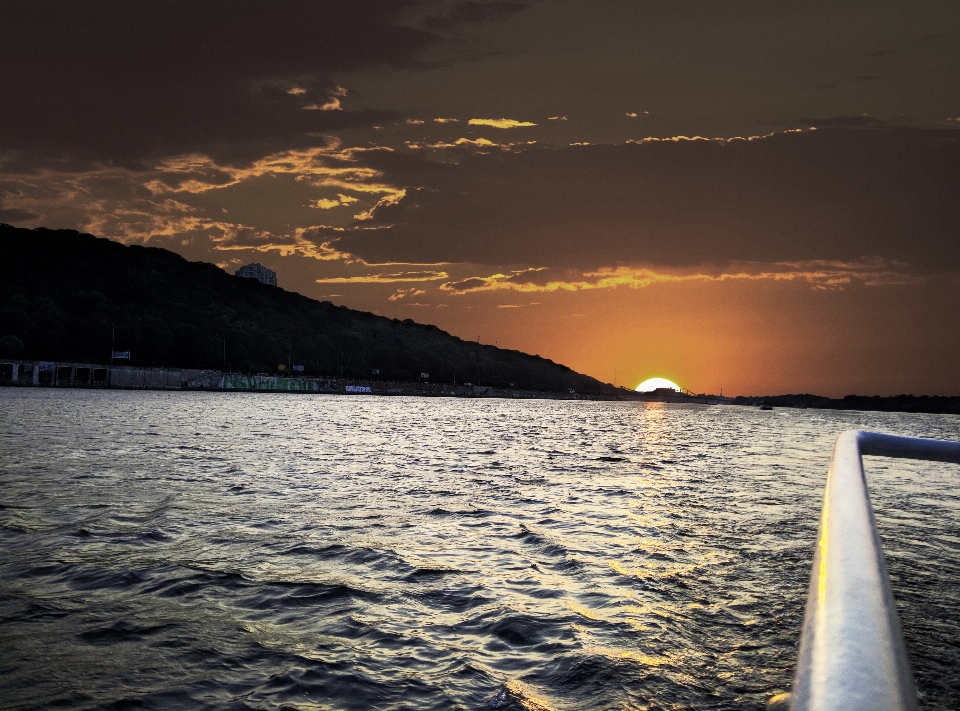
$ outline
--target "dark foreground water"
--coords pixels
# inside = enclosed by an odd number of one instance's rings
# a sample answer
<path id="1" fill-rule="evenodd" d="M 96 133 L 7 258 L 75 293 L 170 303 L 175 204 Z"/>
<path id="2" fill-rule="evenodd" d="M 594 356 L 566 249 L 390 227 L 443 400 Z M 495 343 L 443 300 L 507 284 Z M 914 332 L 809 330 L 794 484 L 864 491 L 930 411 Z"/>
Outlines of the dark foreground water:
<path id="1" fill-rule="evenodd" d="M 958 417 L 640 404 L 273 395 L 1 389 L 0 402 L 0 709 L 710 709 L 755 709 L 790 684 L 829 450 L 837 432 L 854 427 L 960 440 Z M 925 709 L 960 708 L 960 467 L 870 459 L 868 474 Z"/>

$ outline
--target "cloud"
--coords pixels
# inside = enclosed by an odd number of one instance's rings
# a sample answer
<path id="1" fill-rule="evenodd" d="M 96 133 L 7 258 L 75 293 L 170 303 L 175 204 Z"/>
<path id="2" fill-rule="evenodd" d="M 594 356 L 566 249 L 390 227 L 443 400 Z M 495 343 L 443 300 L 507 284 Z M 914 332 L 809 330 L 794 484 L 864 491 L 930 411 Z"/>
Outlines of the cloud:
<path id="1" fill-rule="evenodd" d="M 556 115 L 558 116 L 554 116 L 548 117 L 549 122 L 550 121 L 567 121 L 567 117 L 563 115 Z"/>
<path id="2" fill-rule="evenodd" d="M 329 198 L 321 198 L 310 201 L 311 208 L 326 209 L 365 201 L 366 208 L 353 216 L 360 221 L 377 204 L 390 204 L 403 197 L 405 190 L 379 182 L 380 173 L 360 163 L 358 158 L 375 150 L 390 151 L 390 149 L 341 149 L 333 141 L 330 147 L 285 151 L 265 156 L 242 168 L 220 165 L 210 158 L 200 155 L 182 156 L 164 161 L 155 172 L 139 173 L 119 171 L 133 182 L 138 174 L 145 185 L 155 196 L 167 193 L 187 193 L 200 194 L 227 187 L 238 185 L 245 181 L 262 177 L 293 176 L 300 182 L 318 188 L 350 191 L 356 195 L 339 194 L 336 202 Z"/>
<path id="3" fill-rule="evenodd" d="M 346 97 L 348 92 L 344 87 L 336 86 L 328 90 L 328 94 L 323 104 L 312 103 L 301 107 L 306 110 L 339 111 L 343 110 L 340 99 Z M 307 93 L 301 90 L 294 93 Z"/>
<path id="4" fill-rule="evenodd" d="M 356 261 L 350 254 L 339 251 L 332 240 L 318 243 L 307 237 L 315 228 L 297 228 L 291 234 L 275 235 L 265 231 L 260 231 L 250 228 L 232 226 L 224 230 L 224 236 L 214 240 L 215 244 L 214 249 L 221 251 L 239 251 L 276 252 L 281 256 L 297 255 L 306 258 L 322 261 L 341 261 L 349 264 Z"/>
<path id="5" fill-rule="evenodd" d="M 30 222 L 39 218 L 41 215 L 30 210 L 13 208 L 15 209 L 0 209 L 0 222 L 17 223 Z"/>
<path id="6" fill-rule="evenodd" d="M 442 271 L 417 271 L 413 272 L 401 272 L 359 275 L 344 277 L 331 277 L 316 279 L 316 283 L 365 283 L 369 284 L 374 283 L 414 282 L 429 281 L 436 281 L 446 279 L 449 275 Z"/>
<path id="7" fill-rule="evenodd" d="M 67 0 L 38 0 L 4 5 L 4 40 L 0 45 L 0 90 L 9 109 L 0 113 L 0 152 L 7 171 L 26 173 L 50 167 L 60 170 L 86 170 L 107 164 L 141 170 L 168 156 L 197 153 L 237 166 L 271 153 L 326 145 L 323 135 L 351 127 L 369 127 L 400 118 L 394 111 L 348 110 L 341 104 L 347 90 L 332 77 L 369 66 L 415 67 L 419 53 L 442 40 L 436 28 L 498 17 L 522 8 L 521 4 L 456 5 L 430 26 L 410 21 L 411 13 L 423 11 L 421 0 L 292 0 L 269 6 L 255 0 L 144 0 L 83 5 Z"/>
<path id="8" fill-rule="evenodd" d="M 358 198 L 339 193 L 336 199 L 324 198 L 320 198 L 311 202 L 311 207 L 314 207 L 325 210 L 352 204 L 358 202 Z"/>
<path id="9" fill-rule="evenodd" d="M 358 157 L 371 154 L 367 149 L 339 149 L 334 141 L 330 147 L 278 152 L 241 167 L 222 165 L 204 155 L 188 155 L 167 159 L 152 170 L 133 170 L 121 167 L 103 167 L 82 173 L 45 171 L 42 176 L 21 176 L 0 180 L 0 193 L 11 220 L 79 229 L 128 243 L 153 243 L 165 246 L 191 245 L 191 254 L 198 259 L 206 252 L 233 251 L 275 252 L 321 260 L 359 261 L 336 246 L 340 232 L 361 231 L 364 213 L 402 198 L 404 191 L 379 181 L 379 172 L 359 163 Z M 269 227 L 263 224 L 261 207 L 251 208 L 231 197 L 231 211 L 222 206 L 220 191 L 237 190 L 248 195 L 252 186 L 259 191 L 266 182 L 286 187 L 275 192 L 274 202 L 295 190 L 297 195 L 320 194 L 305 200 L 294 197 L 292 206 L 299 210 L 299 223 L 279 214 Z M 310 208 L 329 210 L 343 206 L 354 206 L 353 210 L 329 215 L 332 225 L 311 225 Z M 379 224 L 368 229 L 384 229 Z M 281 204 L 276 212 L 285 212 Z"/>
<path id="10" fill-rule="evenodd" d="M 44 225 L 71 227 L 127 243 L 153 244 L 175 248 L 190 244 L 193 257 L 213 258 L 213 253 L 225 251 L 272 252 L 321 260 L 355 261 L 352 256 L 335 248 L 336 236 L 320 237 L 316 231 L 332 232 L 328 226 L 289 227 L 281 232 L 243 223 L 223 208 L 201 206 L 187 201 L 216 189 L 201 181 L 219 172 L 214 165 L 193 163 L 181 167 L 189 178 L 185 185 L 159 171 L 145 174 L 120 168 L 102 169 L 96 172 L 58 174 L 48 173 L 42 178 L 0 180 L 0 188 L 8 207 Z M 246 178 L 239 175 L 220 176 L 213 182 L 235 186 Z M 344 203 L 359 202 L 357 198 L 339 194 Z M 283 175 L 269 172 L 262 175 Z"/>
<path id="11" fill-rule="evenodd" d="M 414 150 L 430 149 L 435 150 L 466 149 L 475 149 L 481 151 L 489 149 L 513 150 L 519 147 L 523 148 L 535 145 L 536 141 L 498 143 L 482 137 L 471 139 L 462 137 L 452 142 L 441 141 L 433 143 L 421 143 L 410 141 L 406 143 L 407 148 Z"/>
<path id="12" fill-rule="evenodd" d="M 762 264 L 756 263 L 736 265 L 736 271 L 718 271 L 662 272 L 642 267 L 624 267 L 606 268 L 585 272 L 539 268 L 518 270 L 508 274 L 499 273 L 484 277 L 475 277 L 441 284 L 439 289 L 457 294 L 481 291 L 511 291 L 529 293 L 624 288 L 643 288 L 662 283 L 743 281 L 806 281 L 816 290 L 841 290 L 847 285 L 855 283 L 864 286 L 888 286 L 921 283 L 924 279 L 913 274 L 903 265 L 892 265 L 878 259 L 852 263 L 812 260 L 807 262 Z"/>
<path id="13" fill-rule="evenodd" d="M 521 121 L 503 118 L 501 119 L 470 119 L 468 123 L 471 125 L 485 126 L 504 129 L 523 127 L 529 127 L 536 126 L 536 123 Z"/>
<path id="14" fill-rule="evenodd" d="M 427 16 L 424 21 L 425 26 L 435 29 L 447 30 L 459 24 L 486 22 L 502 20 L 509 15 L 524 9 L 528 3 L 508 0 L 497 0 L 482 2 L 478 0 L 467 0 L 455 3 L 444 11 Z"/>
<path id="15" fill-rule="evenodd" d="M 397 289 L 393 294 L 388 297 L 388 300 L 394 302 L 399 301 L 408 297 L 414 297 L 420 295 L 424 295 L 426 292 L 415 287 Z"/>
<path id="16" fill-rule="evenodd" d="M 471 146 L 474 147 L 483 148 L 503 145 L 484 138 L 470 139 L 464 137 L 452 142 L 447 142 L 441 141 L 434 143 L 420 143 L 412 141 L 407 141 L 406 146 L 412 150 L 429 149 L 446 149 Z"/>
<path id="17" fill-rule="evenodd" d="M 682 138 L 648 139 L 629 144 L 552 148 L 538 145 L 511 152 L 461 153 L 455 162 L 434 160 L 427 153 L 372 153 L 364 157 L 381 185 L 410 187 L 403 198 L 374 209 L 367 224 L 386 228 L 378 232 L 346 233 L 340 247 L 367 261 L 451 262 L 593 268 L 622 264 L 674 269 L 745 262 L 853 261 L 867 255 L 908 263 L 921 270 L 960 269 L 960 135 L 960 131 L 893 127 L 860 129 L 834 128 L 731 139 Z"/>
<path id="18" fill-rule="evenodd" d="M 370 265 L 460 263 L 579 269 L 581 273 L 552 278 L 556 288 L 598 281 L 581 274 L 607 268 L 644 266 L 659 274 L 729 272 L 730 263 L 856 262 L 866 255 L 911 265 L 876 276 L 875 283 L 891 283 L 901 275 L 960 269 L 960 131 L 869 127 L 824 129 L 738 138 L 649 138 L 626 144 L 561 148 L 470 139 L 419 146 L 425 150 L 342 147 L 332 140 L 327 146 L 281 151 L 237 167 L 200 154 L 169 158 L 150 171 L 113 167 L 83 173 L 55 172 L 0 181 L 4 208 L 23 221 L 85 230 L 127 242 L 206 240 L 214 251 L 234 250 L 267 251 Z M 270 226 L 219 206 L 219 191 L 246 191 L 265 182 L 305 195 L 290 206 L 302 210 L 299 225 L 280 215 Z M 470 282 L 462 290 L 500 284 L 539 283 L 528 275 L 526 283 L 517 279 Z M 324 211 L 327 224 L 316 225 L 310 207 Z M 746 271 L 784 272 L 774 267 Z"/>
<path id="19" fill-rule="evenodd" d="M 433 120 L 437 123 L 450 123 L 459 122 L 459 119 L 455 118 L 436 118 Z"/>
<path id="20" fill-rule="evenodd" d="M 377 210 L 392 205 L 396 205 L 406 196 L 406 189 L 399 189 L 401 190 L 387 191 L 388 194 L 379 199 L 375 205 L 354 215 L 354 219 L 360 221 L 372 220 Z"/>
<path id="21" fill-rule="evenodd" d="M 423 53 L 450 40 L 450 32 L 462 24 L 496 21 L 525 9 L 524 2 L 425 2 L 421 0 L 292 0 L 269 6 L 257 0 L 138 0 L 134 3 L 115 0 L 84 5 L 68 0 L 35 0 L 3 5 L 4 42 L 0 43 L 0 88 L 6 109 L 0 113 L 0 170 L 26 174 L 45 169 L 85 171 L 108 165 L 144 170 L 171 156 L 199 153 L 238 167 L 270 153 L 324 146 L 329 134 L 347 129 L 369 129 L 403 119 L 396 111 L 350 110 L 345 101 L 349 89 L 335 79 L 366 68 L 423 68 Z"/>
<path id="22" fill-rule="evenodd" d="M 449 282 L 439 285 L 441 289 L 461 294 L 473 291 L 484 290 L 488 290 L 497 277 L 501 277 L 504 275 L 494 275 L 490 277 L 475 277 L 453 282 Z"/>

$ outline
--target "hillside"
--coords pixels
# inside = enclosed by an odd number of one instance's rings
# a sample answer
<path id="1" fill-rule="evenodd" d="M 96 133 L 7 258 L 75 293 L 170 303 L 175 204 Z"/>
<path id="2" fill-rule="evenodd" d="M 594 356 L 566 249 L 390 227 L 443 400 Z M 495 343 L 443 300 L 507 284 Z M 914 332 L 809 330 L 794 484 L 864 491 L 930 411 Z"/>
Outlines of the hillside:
<path id="1" fill-rule="evenodd" d="M 5 269 L 0 285 L 0 357 L 106 363 L 111 349 L 111 327 L 115 327 L 115 349 L 132 353 L 131 365 L 221 368 L 225 357 L 227 370 L 242 372 L 276 372 L 280 363 L 303 364 L 305 374 L 368 378 L 376 368 L 381 379 L 416 381 L 420 372 L 428 372 L 432 382 L 459 382 L 560 392 L 570 389 L 593 394 L 612 388 L 548 359 L 462 340 L 433 326 L 386 318 L 321 301 L 229 274 L 212 264 L 190 262 L 168 250 L 126 245 L 69 230 L 21 229 L 0 223 L 0 248 Z"/>

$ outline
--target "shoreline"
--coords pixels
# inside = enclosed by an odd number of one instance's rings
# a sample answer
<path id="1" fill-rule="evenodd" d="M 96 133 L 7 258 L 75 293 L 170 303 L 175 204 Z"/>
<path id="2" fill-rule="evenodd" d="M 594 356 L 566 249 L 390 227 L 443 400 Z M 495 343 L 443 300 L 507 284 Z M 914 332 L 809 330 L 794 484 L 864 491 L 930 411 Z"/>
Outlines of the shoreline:
<path id="1" fill-rule="evenodd" d="M 340 378 L 329 376 L 295 376 L 235 373 L 218 370 L 133 366 L 67 362 L 0 359 L 0 386 L 12 387 L 74 389 L 278 393 L 440 397 L 617 401 L 625 398 L 620 393 L 582 393 L 571 391 L 566 393 L 468 384 L 422 383 L 368 379 Z"/>
<path id="2" fill-rule="evenodd" d="M 0 359 L 0 386 L 82 389 L 279 393 L 481 398 L 656 402 L 682 404 L 733 405 L 735 399 L 709 395 L 664 394 L 650 395 L 623 389 L 598 393 L 542 391 L 522 388 L 476 385 L 469 383 L 453 384 L 346 378 L 327 376 L 295 376 L 225 372 L 221 370 L 155 367 L 51 361 Z"/>
<path id="3" fill-rule="evenodd" d="M 654 402 L 674 404 L 733 405 L 754 407 L 761 401 L 769 401 L 775 409 L 792 409 L 939 414 L 960 415 L 960 397 L 899 395 L 890 397 L 849 395 L 843 398 L 832 398 L 810 395 L 750 396 L 726 397 L 704 394 L 643 394 L 610 385 L 607 392 L 562 392 L 468 384 L 428 383 L 319 376 L 294 376 L 224 372 L 220 370 L 134 366 L 0 358 L 0 387 L 30 387 L 76 389 L 139 390 L 209 392 L 300 393 L 347 395 L 483 398 L 631 402 Z"/>

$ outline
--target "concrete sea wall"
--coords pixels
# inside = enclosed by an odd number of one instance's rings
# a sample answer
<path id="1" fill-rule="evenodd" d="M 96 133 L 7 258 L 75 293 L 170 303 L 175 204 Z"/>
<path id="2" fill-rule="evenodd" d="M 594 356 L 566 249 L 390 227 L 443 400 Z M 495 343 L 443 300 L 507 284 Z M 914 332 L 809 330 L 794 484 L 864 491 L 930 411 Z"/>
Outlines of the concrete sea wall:
<path id="1" fill-rule="evenodd" d="M 157 368 L 48 361 L 31 361 L 0 359 L 0 385 L 27 386 L 105 388 L 175 390 L 183 389 L 187 383 L 210 372 L 196 369 Z"/>
<path id="2" fill-rule="evenodd" d="M 286 377 L 277 375 L 230 373 L 214 370 L 139 367 L 135 366 L 0 359 L 0 385 L 23 387 L 88 388 L 127 389 L 319 393 L 353 395 L 405 395 L 435 397 L 489 397 L 519 399 L 555 399 L 576 400 L 620 398 L 572 393 L 558 393 L 468 385 L 342 379 L 327 377 Z"/>
<path id="3" fill-rule="evenodd" d="M 696 404 L 733 404 L 733 399 L 709 395 L 643 395 L 626 390 L 613 394 L 559 393 L 473 385 L 459 385 L 371 380 L 357 380 L 328 377 L 290 377 L 266 374 L 225 373 L 219 370 L 187 369 L 120 365 L 0 359 L 0 385 L 27 387 L 89 388 L 167 390 L 187 390 L 316 393 L 354 395 L 400 395 L 434 397 L 486 397 L 516 399 L 611 400 L 626 400 Z"/>

